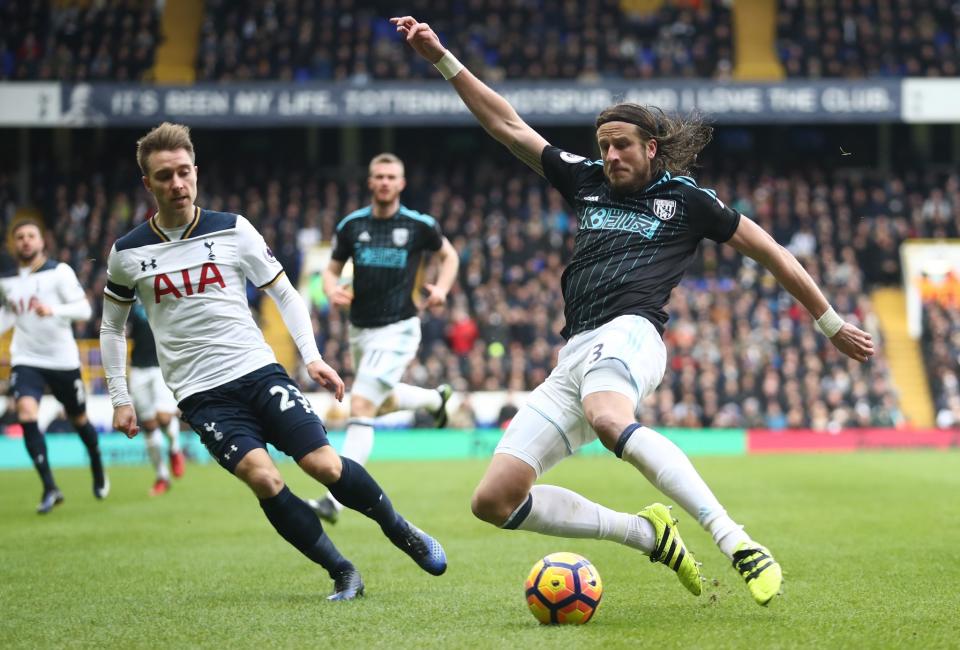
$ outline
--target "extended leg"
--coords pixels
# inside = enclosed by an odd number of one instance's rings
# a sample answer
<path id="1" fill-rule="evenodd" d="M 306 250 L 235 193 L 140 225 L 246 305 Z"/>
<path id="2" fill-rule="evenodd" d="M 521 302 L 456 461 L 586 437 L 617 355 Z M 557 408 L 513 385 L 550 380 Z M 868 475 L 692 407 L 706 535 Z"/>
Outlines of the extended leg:
<path id="1" fill-rule="evenodd" d="M 331 447 L 324 446 L 304 456 L 298 462 L 303 469 L 314 478 L 327 486 L 333 496 L 345 506 L 360 512 L 378 523 L 384 533 L 395 545 L 413 558 L 421 568 L 433 575 L 441 575 L 446 569 L 446 557 L 442 547 L 437 541 L 408 522 L 395 511 L 390 500 L 377 483 L 361 465 L 346 457 L 339 457 Z"/>
<path id="2" fill-rule="evenodd" d="M 363 594 L 363 583 L 354 567 L 336 548 L 324 531 L 322 525 L 305 503 L 289 490 L 265 449 L 253 449 L 246 454 L 234 470 L 235 475 L 247 484 L 258 498 L 263 512 L 280 535 L 310 560 L 322 566 L 335 582 L 334 592 L 330 598 L 334 600 L 348 600 Z"/>

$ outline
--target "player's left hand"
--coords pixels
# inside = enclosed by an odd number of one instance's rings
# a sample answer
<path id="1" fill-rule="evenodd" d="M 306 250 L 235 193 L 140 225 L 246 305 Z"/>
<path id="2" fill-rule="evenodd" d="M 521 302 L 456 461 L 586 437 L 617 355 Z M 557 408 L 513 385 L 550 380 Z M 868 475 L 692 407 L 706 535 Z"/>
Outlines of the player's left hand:
<path id="1" fill-rule="evenodd" d="M 342 379 L 334 369 L 322 360 L 316 360 L 307 365 L 307 369 L 309 377 L 329 391 L 333 393 L 337 400 L 342 402 L 345 390 L 345 385 Z"/>
<path id="2" fill-rule="evenodd" d="M 874 355 L 875 350 L 871 335 L 846 321 L 841 328 L 830 340 L 834 346 L 847 356 L 862 363 L 867 361 L 870 357 Z"/>
<path id="3" fill-rule="evenodd" d="M 423 286 L 427 293 L 424 303 L 424 307 L 427 308 L 438 306 L 442 306 L 446 303 L 447 293 L 434 284 L 425 283 Z"/>
<path id="4" fill-rule="evenodd" d="M 45 304 L 38 301 L 33 305 L 33 309 L 38 316 L 43 317 L 53 316 L 53 311 L 51 307 Z"/>

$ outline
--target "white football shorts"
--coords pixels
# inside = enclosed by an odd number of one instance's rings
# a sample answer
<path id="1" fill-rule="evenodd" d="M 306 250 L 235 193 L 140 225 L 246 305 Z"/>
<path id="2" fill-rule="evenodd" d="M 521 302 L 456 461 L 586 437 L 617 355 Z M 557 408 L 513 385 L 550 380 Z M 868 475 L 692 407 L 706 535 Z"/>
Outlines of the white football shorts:
<path id="1" fill-rule="evenodd" d="M 177 413 L 178 407 L 175 397 L 164 381 L 161 370 L 158 366 L 146 367 L 133 367 L 129 368 L 129 389 L 137 417 L 139 421 L 149 420 L 155 418 L 158 412 L 173 414 Z"/>
<path id="2" fill-rule="evenodd" d="M 587 394 L 601 390 L 611 390 L 625 395 L 632 400 L 637 417 L 642 400 L 656 389 L 663 377 L 666 366 L 666 350 L 658 330 L 648 319 L 637 315 L 622 315 L 595 329 L 574 335 L 560 350 L 558 364 L 545 381 L 534 390 L 509 425 L 494 452 L 515 456 L 533 467 L 538 476 L 597 437 L 584 415 L 582 401 Z M 618 381 L 584 382 L 584 378 L 593 369 L 607 377 L 620 378 Z"/>
<path id="3" fill-rule="evenodd" d="M 395 385 L 399 383 L 407 367 L 417 354 L 421 339 L 421 326 L 419 317 L 415 316 L 382 327 L 372 328 L 359 328 L 351 325 L 349 329 L 350 347 L 355 373 L 351 394 L 364 397 L 378 407 L 386 400 Z"/>

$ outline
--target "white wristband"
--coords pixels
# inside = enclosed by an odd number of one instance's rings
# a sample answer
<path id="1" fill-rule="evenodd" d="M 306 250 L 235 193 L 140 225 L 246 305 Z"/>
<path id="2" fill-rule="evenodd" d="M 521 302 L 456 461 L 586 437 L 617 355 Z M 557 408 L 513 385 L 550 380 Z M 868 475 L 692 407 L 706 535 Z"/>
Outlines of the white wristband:
<path id="1" fill-rule="evenodd" d="M 450 80 L 466 67 L 447 49 L 441 59 L 434 64 L 436 68 L 440 71 L 445 80 Z"/>
<path id="2" fill-rule="evenodd" d="M 816 320 L 816 325 L 823 334 L 830 338 L 837 334 L 844 324 L 844 320 L 840 317 L 832 307 L 829 307 L 827 311 Z"/>

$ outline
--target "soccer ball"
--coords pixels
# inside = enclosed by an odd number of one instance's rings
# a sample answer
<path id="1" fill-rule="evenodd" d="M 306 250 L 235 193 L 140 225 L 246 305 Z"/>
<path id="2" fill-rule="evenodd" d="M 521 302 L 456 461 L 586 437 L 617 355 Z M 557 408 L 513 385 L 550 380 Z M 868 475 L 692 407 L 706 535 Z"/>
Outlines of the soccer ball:
<path id="1" fill-rule="evenodd" d="M 525 596 L 530 611 L 541 624 L 584 624 L 590 620 L 599 606 L 603 591 L 601 579 L 595 568 L 585 557 L 569 552 L 559 552 L 548 555 L 537 562 L 532 568 L 525 582 Z"/>

